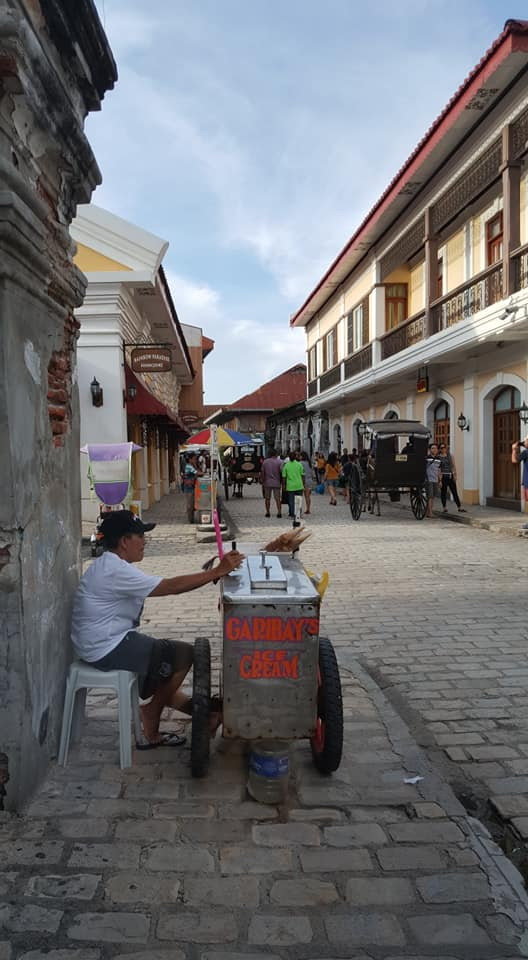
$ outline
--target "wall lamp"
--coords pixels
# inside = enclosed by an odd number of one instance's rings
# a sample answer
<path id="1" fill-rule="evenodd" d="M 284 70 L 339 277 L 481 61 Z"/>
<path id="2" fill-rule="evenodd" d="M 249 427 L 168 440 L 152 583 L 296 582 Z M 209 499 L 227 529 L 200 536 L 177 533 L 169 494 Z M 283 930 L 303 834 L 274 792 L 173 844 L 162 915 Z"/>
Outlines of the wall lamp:
<path id="1" fill-rule="evenodd" d="M 457 419 L 457 425 L 461 431 L 469 431 L 470 427 L 469 421 L 462 412 L 460 413 Z"/>
<path id="2" fill-rule="evenodd" d="M 137 393 L 137 389 L 134 384 L 130 384 L 125 391 L 123 389 L 123 407 L 125 407 L 128 400 L 133 401 L 135 400 Z"/>
<path id="3" fill-rule="evenodd" d="M 525 424 L 528 422 L 528 405 L 524 401 L 519 409 L 519 416 L 522 423 Z"/>
<path id="4" fill-rule="evenodd" d="M 97 407 L 101 407 L 103 404 L 103 389 L 98 381 L 95 376 L 94 377 L 90 385 L 90 389 L 92 400 L 93 406 Z"/>

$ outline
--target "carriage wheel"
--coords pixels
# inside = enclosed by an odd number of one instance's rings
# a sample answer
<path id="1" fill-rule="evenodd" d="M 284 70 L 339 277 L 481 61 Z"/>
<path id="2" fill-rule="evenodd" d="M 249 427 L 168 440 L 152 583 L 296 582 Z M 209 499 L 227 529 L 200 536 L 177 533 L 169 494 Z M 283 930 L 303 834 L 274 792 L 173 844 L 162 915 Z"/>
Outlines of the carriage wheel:
<path id="1" fill-rule="evenodd" d="M 226 469 L 224 469 L 223 474 L 223 481 L 225 497 L 226 501 L 228 501 L 229 497 L 229 481 L 228 474 Z"/>
<path id="2" fill-rule="evenodd" d="M 423 520 L 425 516 L 427 507 L 427 498 L 425 489 L 422 487 L 413 487 L 410 491 L 410 500 L 412 512 L 417 520 Z"/>
<path id="3" fill-rule="evenodd" d="M 313 761 L 317 769 L 324 774 L 329 774 L 337 770 L 341 762 L 343 742 L 343 714 L 341 686 L 338 666 L 333 647 L 328 638 L 319 637 L 319 646 L 318 694 L 317 699 L 317 722 L 315 734 L 311 739 L 311 746 Z"/>
<path id="4" fill-rule="evenodd" d="M 351 514 L 353 519 L 357 521 L 361 518 L 362 508 L 362 497 L 360 492 L 350 487 L 349 494 L 349 502 Z"/>
<path id="5" fill-rule="evenodd" d="M 193 777 L 204 777 L 208 771 L 210 747 L 210 709 L 211 687 L 211 669 L 210 646 L 208 639 L 201 637 L 195 639 L 193 667 L 192 719 L 191 742 L 191 772 Z"/>
<path id="6" fill-rule="evenodd" d="M 356 522 L 360 519 L 363 508 L 363 499 L 364 501 L 361 476 L 359 470 L 356 465 L 350 474 L 349 491 L 349 504 L 352 517 Z"/>

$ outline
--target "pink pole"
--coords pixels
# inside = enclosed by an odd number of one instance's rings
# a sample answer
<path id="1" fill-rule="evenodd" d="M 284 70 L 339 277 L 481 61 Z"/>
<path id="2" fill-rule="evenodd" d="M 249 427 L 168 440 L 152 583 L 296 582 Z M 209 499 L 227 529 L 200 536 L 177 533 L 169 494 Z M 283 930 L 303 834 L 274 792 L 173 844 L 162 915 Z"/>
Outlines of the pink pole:
<path id="1" fill-rule="evenodd" d="M 215 531 L 217 547 L 218 554 L 220 561 L 224 555 L 223 543 L 217 509 L 215 508 L 212 513 L 213 523 Z"/>

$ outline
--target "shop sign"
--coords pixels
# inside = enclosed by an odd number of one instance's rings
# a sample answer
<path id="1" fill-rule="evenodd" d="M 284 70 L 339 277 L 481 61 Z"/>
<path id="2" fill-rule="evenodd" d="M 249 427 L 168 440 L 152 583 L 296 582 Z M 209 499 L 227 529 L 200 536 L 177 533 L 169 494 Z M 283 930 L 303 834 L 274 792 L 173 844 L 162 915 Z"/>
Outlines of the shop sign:
<path id="1" fill-rule="evenodd" d="M 280 617 L 245 617 L 241 618 L 233 616 L 226 620 L 225 629 L 226 639 L 232 641 L 239 641 L 292 643 L 302 643 L 306 635 L 317 636 L 319 631 L 319 620 L 315 618 L 300 618 L 290 617 L 284 619 Z"/>
<path id="2" fill-rule="evenodd" d="M 170 348 L 160 347 L 139 347 L 133 349 L 131 355 L 131 362 L 132 370 L 136 373 L 168 372 L 172 370 L 172 354 Z"/>

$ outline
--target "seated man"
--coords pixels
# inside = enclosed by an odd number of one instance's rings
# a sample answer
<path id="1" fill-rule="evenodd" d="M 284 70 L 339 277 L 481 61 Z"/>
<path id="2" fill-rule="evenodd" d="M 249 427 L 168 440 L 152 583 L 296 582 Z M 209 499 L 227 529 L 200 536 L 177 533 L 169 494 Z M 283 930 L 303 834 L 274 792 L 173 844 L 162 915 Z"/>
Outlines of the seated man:
<path id="1" fill-rule="evenodd" d="M 236 551 L 228 552 L 217 566 L 206 571 L 168 578 L 146 574 L 133 565 L 144 558 L 144 534 L 155 527 L 155 523 L 144 523 L 129 510 L 118 510 L 108 514 L 100 524 L 106 551 L 92 563 L 82 577 L 75 595 L 72 622 L 72 642 L 77 655 L 92 666 L 102 670 L 128 670 L 138 674 L 140 697 L 151 701 L 141 707 L 142 723 L 146 744 L 138 745 L 138 749 L 152 749 L 163 744 L 180 745 L 185 738 L 175 736 L 162 738 L 158 730 L 163 707 L 168 706 L 189 712 L 189 698 L 179 689 L 193 662 L 193 647 L 188 643 L 153 638 L 137 631 L 145 599 L 181 594 L 196 589 L 230 573 L 242 563 L 244 557 Z"/>

